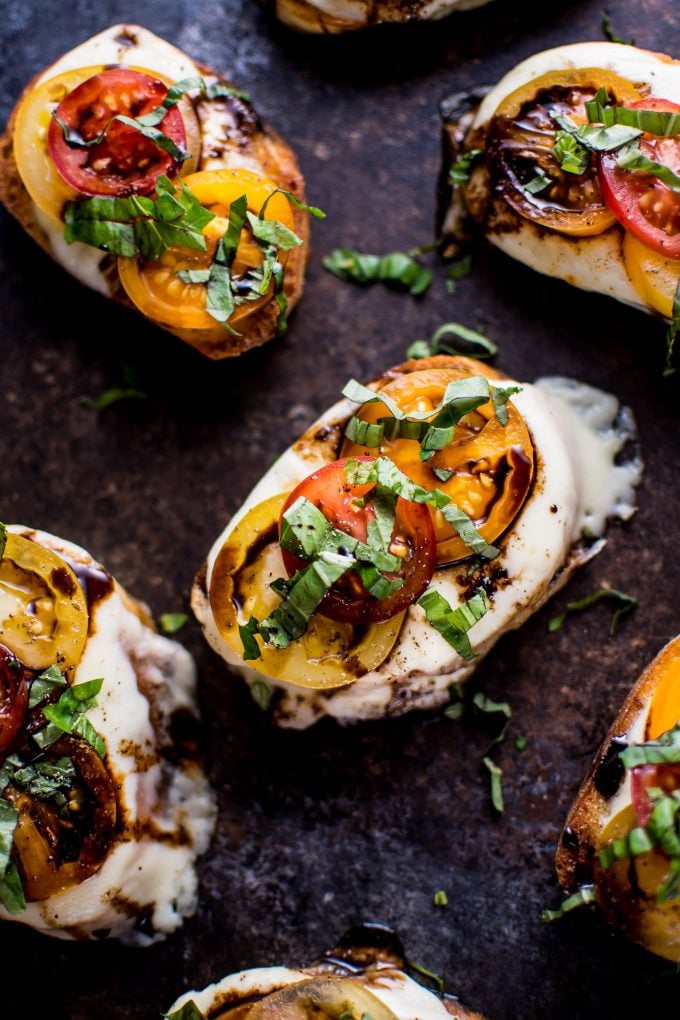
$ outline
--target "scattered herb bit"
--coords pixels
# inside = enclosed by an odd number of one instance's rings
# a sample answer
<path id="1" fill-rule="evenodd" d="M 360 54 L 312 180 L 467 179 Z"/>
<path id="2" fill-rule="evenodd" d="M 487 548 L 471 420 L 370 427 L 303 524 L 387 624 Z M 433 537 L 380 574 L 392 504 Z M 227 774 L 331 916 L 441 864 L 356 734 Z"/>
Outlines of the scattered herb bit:
<path id="1" fill-rule="evenodd" d="M 171 612 L 162 614 L 159 618 L 159 626 L 162 633 L 166 635 L 171 635 L 176 633 L 184 627 L 189 619 L 188 614 L 181 612 Z"/>
<path id="2" fill-rule="evenodd" d="M 245 661 L 259 659 L 261 655 L 260 648 L 255 636 L 258 632 L 259 621 L 252 615 L 247 623 L 239 626 L 239 634 L 243 649 L 243 657 Z"/>
<path id="3" fill-rule="evenodd" d="M 481 760 L 490 773 L 490 789 L 492 805 L 498 813 L 502 813 L 504 809 L 502 786 L 502 769 L 493 762 L 494 761 L 486 756 Z"/>
<path id="4" fill-rule="evenodd" d="M 554 910 L 546 909 L 541 912 L 541 919 L 545 922 L 551 922 L 560 918 L 569 912 L 577 908 L 591 904 L 596 901 L 596 894 L 594 885 L 584 885 L 575 893 L 567 898 L 558 909 Z"/>
<path id="5" fill-rule="evenodd" d="M 506 404 L 510 397 L 522 391 L 522 386 L 513 385 L 505 388 L 496 386 L 492 388 L 491 396 L 497 420 L 504 428 L 508 423 L 508 414 Z"/>
<path id="6" fill-rule="evenodd" d="M 434 906 L 439 907 L 444 907 L 448 905 L 448 896 L 444 890 L 439 890 L 435 892 L 433 898 L 433 902 Z"/>
<path id="7" fill-rule="evenodd" d="M 157 260 L 166 249 L 176 245 L 206 252 L 203 229 L 215 216 L 202 206 L 180 179 L 178 193 L 175 184 L 165 175 L 160 175 L 156 182 L 157 197 L 133 196 L 126 198 L 96 197 L 66 203 L 64 238 L 70 244 L 76 241 L 125 257 L 141 256 L 149 260 Z"/>
<path id="8" fill-rule="evenodd" d="M 443 995 L 445 991 L 445 982 L 441 977 L 421 965 L 417 964 L 410 960 L 406 960 L 406 964 L 409 969 L 431 980 L 435 985 L 439 994 Z"/>
<path id="9" fill-rule="evenodd" d="M 634 38 L 627 40 L 616 34 L 614 32 L 611 27 L 610 14 L 609 10 L 604 9 L 602 13 L 602 31 L 604 35 L 610 42 L 627 45 L 635 45 L 635 40 Z"/>
<path id="10" fill-rule="evenodd" d="M 269 202 L 276 194 L 283 194 L 293 206 L 299 210 L 308 213 L 313 217 L 318 219 L 322 219 L 326 218 L 326 213 L 318 207 L 312 206 L 305 203 L 296 197 L 292 192 L 277 187 L 267 198 L 260 209 L 259 218 L 264 218 L 266 208 Z"/>
<path id="11" fill-rule="evenodd" d="M 0 559 L 3 557 L 6 545 L 7 537 L 7 531 L 6 527 L 4 523 L 0 522 Z"/>
<path id="12" fill-rule="evenodd" d="M 422 340 L 417 340 L 409 346 L 406 352 L 406 358 L 422 358 L 441 353 L 456 355 L 461 354 L 465 355 L 469 354 L 479 359 L 491 359 L 498 353 L 498 345 L 485 336 L 480 332 L 454 322 L 448 322 L 439 327 L 428 341 Z"/>
<path id="13" fill-rule="evenodd" d="M 468 254 L 463 256 L 449 265 L 447 271 L 447 280 L 454 284 L 460 280 L 468 276 L 472 268 L 472 255 Z"/>
<path id="14" fill-rule="evenodd" d="M 339 248 L 333 250 L 323 261 L 323 266 L 330 272 L 342 279 L 349 280 L 364 284 L 380 281 L 398 284 L 406 288 L 414 296 L 422 294 L 429 288 L 433 277 L 432 271 L 424 268 L 410 253 L 390 253 L 383 256 L 361 253 L 348 248 Z"/>
<path id="15" fill-rule="evenodd" d="M 518 735 L 515 740 L 515 746 L 517 750 L 521 752 L 525 750 L 527 745 L 527 737 L 522 735 Z"/>
<path id="16" fill-rule="evenodd" d="M 553 183 L 553 179 L 545 175 L 543 171 L 538 167 L 534 167 L 534 176 L 527 184 L 523 185 L 525 191 L 533 195 L 541 193 Z"/>
<path id="17" fill-rule="evenodd" d="M 437 630 L 462 658 L 468 661 L 475 658 L 468 635 L 471 629 L 488 611 L 489 606 L 485 590 L 479 587 L 469 599 L 454 610 L 445 598 L 433 588 L 429 588 L 416 602 L 425 612 L 427 622 Z"/>
<path id="18" fill-rule="evenodd" d="M 190 1000 L 177 1010 L 170 1014 L 163 1014 L 164 1020 L 206 1020 L 205 1016 L 198 1008 L 193 1000 Z"/>
<path id="19" fill-rule="evenodd" d="M 504 716 L 506 721 L 499 733 L 490 744 L 488 750 L 495 745 L 503 741 L 512 715 L 512 710 L 510 706 L 507 702 L 497 702 L 488 697 L 482 691 L 477 691 L 474 695 L 472 701 L 473 706 L 480 712 L 484 714 L 496 715 L 499 714 Z"/>
<path id="20" fill-rule="evenodd" d="M 548 622 L 548 631 L 552 633 L 560 629 L 566 620 L 568 613 L 584 610 L 602 600 L 610 601 L 618 604 L 610 625 L 610 636 L 615 636 L 622 617 L 637 607 L 638 602 L 636 598 L 616 589 L 603 587 L 585 597 L 567 604 L 566 611 L 555 616 Z"/>
<path id="21" fill-rule="evenodd" d="M 656 739 L 637 744 L 632 744 L 619 753 L 619 758 L 627 769 L 643 765 L 675 764 L 680 762 L 680 722 Z"/>
<path id="22" fill-rule="evenodd" d="M 563 171 L 576 175 L 581 175 L 587 170 L 590 162 L 590 154 L 587 148 L 580 143 L 574 135 L 564 130 L 559 130 L 555 136 L 555 143 L 552 149 L 552 153 Z"/>
<path id="23" fill-rule="evenodd" d="M 671 136 L 680 134 L 680 113 L 650 110 L 610 105 L 607 89 L 600 88 L 594 98 L 585 104 L 586 114 L 590 124 L 597 123 L 601 124 L 606 128 L 619 125 L 625 126 L 636 130 L 640 133 L 646 132 L 659 136 Z"/>
<path id="24" fill-rule="evenodd" d="M 82 404 L 98 412 L 100 412 L 115 404 L 128 400 L 149 400 L 148 394 L 140 390 L 132 388 L 115 387 L 102 392 L 99 396 L 95 397 L 86 396 L 82 398 Z"/>
<path id="25" fill-rule="evenodd" d="M 266 711 L 270 708 L 273 692 L 271 687 L 265 682 L 261 680 L 255 680 L 250 686 L 250 692 L 253 700 L 262 711 Z"/>
<path id="26" fill-rule="evenodd" d="M 483 151 L 479 149 L 473 149 L 466 152 L 456 161 L 452 165 L 449 172 L 449 182 L 453 185 L 459 185 L 468 182 L 473 165 L 483 156 Z"/>

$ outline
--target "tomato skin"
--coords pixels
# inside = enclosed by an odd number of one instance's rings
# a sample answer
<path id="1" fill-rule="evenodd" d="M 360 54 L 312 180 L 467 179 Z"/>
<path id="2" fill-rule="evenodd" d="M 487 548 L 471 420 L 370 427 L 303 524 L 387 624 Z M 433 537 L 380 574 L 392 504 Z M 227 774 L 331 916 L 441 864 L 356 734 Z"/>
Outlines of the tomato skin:
<path id="1" fill-rule="evenodd" d="M 3 645 L 0 645 L 0 754 L 5 754 L 11 745 L 24 722 L 28 705 L 28 682 L 27 671 L 13 653 Z"/>
<path id="2" fill-rule="evenodd" d="M 644 173 L 627 170 L 618 166 L 619 151 L 601 154 L 599 169 L 600 185 L 604 201 L 625 229 L 647 246 L 669 259 L 680 259 L 680 197 L 658 179 Z M 650 159 L 667 165 L 676 173 L 680 172 L 680 140 L 676 137 L 657 137 L 645 133 L 640 140 L 640 151 Z M 629 104 L 631 108 L 680 113 L 680 105 L 661 98 L 649 98 Z"/>
<path id="3" fill-rule="evenodd" d="M 658 787 L 669 793 L 680 787 L 680 764 L 664 764 L 660 765 L 644 765 L 633 768 L 631 775 L 631 786 L 632 800 L 639 826 L 645 826 L 648 822 L 653 810 L 653 804 L 646 792 L 648 788 Z"/>
<path id="4" fill-rule="evenodd" d="M 167 94 L 167 87 L 163 82 L 136 70 L 116 68 L 96 74 L 75 88 L 57 107 L 56 114 L 67 126 L 88 141 L 96 137 L 107 127 L 106 134 L 101 142 L 89 148 L 79 148 L 68 145 L 57 121 L 53 118 L 48 130 L 48 147 L 56 168 L 63 180 L 81 194 L 124 197 L 133 194 L 146 194 L 153 191 L 159 174 L 175 174 L 178 168 L 176 160 L 135 129 L 111 119 L 119 113 L 134 118 L 145 115 L 162 103 Z M 183 119 L 177 107 L 172 107 L 157 127 L 181 149 L 185 147 L 186 137 Z"/>
<path id="5" fill-rule="evenodd" d="M 418 599 L 428 586 L 436 566 L 436 539 L 431 515 L 426 505 L 413 503 L 398 497 L 395 509 L 396 517 L 393 540 L 402 539 L 406 550 L 399 575 L 405 583 L 392 595 L 380 601 L 364 589 L 357 575 L 349 573 L 327 592 L 318 611 L 330 619 L 357 625 L 381 622 L 398 614 Z M 349 484 L 344 468 L 351 459 L 369 463 L 378 459 L 373 457 L 341 458 L 325 465 L 304 479 L 290 494 L 283 507 L 279 524 L 280 535 L 282 518 L 288 508 L 302 496 L 320 509 L 332 525 L 362 541 L 366 540 L 368 523 L 375 515 L 370 503 L 364 508 L 357 508 L 352 501 L 369 494 L 374 487 L 372 483 L 359 486 Z M 308 564 L 282 549 L 284 564 L 290 577 Z"/>

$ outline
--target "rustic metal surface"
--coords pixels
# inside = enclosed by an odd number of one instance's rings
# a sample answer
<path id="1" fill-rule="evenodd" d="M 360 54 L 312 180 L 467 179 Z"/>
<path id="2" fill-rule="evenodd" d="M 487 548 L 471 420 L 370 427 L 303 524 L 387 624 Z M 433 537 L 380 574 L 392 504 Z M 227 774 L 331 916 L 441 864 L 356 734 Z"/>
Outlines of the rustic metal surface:
<path id="1" fill-rule="evenodd" d="M 496 364 L 521 379 L 544 373 L 569 374 L 616 391 L 637 413 L 646 465 L 638 516 L 626 527 L 612 529 L 608 548 L 554 602 L 499 646 L 478 672 L 486 693 L 512 702 L 511 738 L 496 752 L 504 771 L 506 814 L 494 818 L 480 761 L 488 735 L 437 714 L 342 730 L 327 722 L 304 734 L 276 732 L 203 642 L 195 623 L 183 635 L 197 659 L 221 812 L 213 847 L 201 864 L 201 910 L 183 931 L 151 950 L 60 943 L 11 924 L 1 928 L 3 1016 L 151 1020 L 181 992 L 245 966 L 313 960 L 351 923 L 366 918 L 385 920 L 403 933 L 411 957 L 440 973 L 468 1003 L 497 1019 L 585 1020 L 652 1015 L 679 993 L 673 967 L 628 944 L 588 912 L 547 927 L 539 922 L 540 909 L 559 900 L 551 863 L 558 831 L 590 758 L 639 670 L 678 629 L 678 383 L 661 379 L 663 326 L 649 317 L 534 274 L 486 246 L 481 249 L 472 275 L 448 295 L 442 270 L 423 301 L 378 288 L 363 291 L 323 273 L 319 257 L 339 243 L 376 251 L 408 247 L 432 238 L 439 149 L 437 101 L 448 92 L 495 79 L 518 59 L 546 46 L 602 36 L 600 0 L 541 5 L 505 0 L 443 22 L 340 38 L 298 38 L 280 27 L 254 0 L 0 2 L 0 116 L 4 122 L 24 80 L 76 42 L 118 20 L 137 20 L 251 89 L 259 107 L 296 146 L 312 200 L 329 212 L 324 224 L 315 224 L 307 291 L 286 338 L 234 362 L 211 364 L 176 340 L 80 287 L 41 254 L 6 215 L 0 219 L 0 305 L 2 309 L 0 517 L 50 530 L 84 545 L 158 613 L 186 608 L 192 574 L 225 521 L 278 452 L 335 398 L 348 376 L 369 377 L 400 358 L 407 343 L 450 318 L 472 325 L 482 320 L 502 349 Z M 644 46 L 680 52 L 680 33 L 672 0 L 612 0 L 615 30 Z M 609 611 L 603 606 L 574 618 L 555 636 L 545 631 L 554 610 L 605 582 L 634 593 L 641 603 L 613 641 L 608 638 Z M 80 400 L 122 382 L 121 362 L 133 365 L 150 400 L 118 405 L 98 415 Z M 442 887 L 450 906 L 435 909 L 431 896 Z M 513 747 L 518 733 L 528 737 L 523 754 Z"/>

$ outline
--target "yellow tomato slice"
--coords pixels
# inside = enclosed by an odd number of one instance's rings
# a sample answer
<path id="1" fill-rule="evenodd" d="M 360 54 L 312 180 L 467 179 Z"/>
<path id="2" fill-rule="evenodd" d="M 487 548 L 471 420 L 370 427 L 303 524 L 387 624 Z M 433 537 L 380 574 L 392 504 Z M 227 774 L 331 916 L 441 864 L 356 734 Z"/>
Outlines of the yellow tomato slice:
<path id="1" fill-rule="evenodd" d="M 607 869 L 603 869 L 596 856 L 594 874 L 598 901 L 609 921 L 619 927 L 632 939 L 658 955 L 680 963 L 680 946 L 676 934 L 680 921 L 680 899 L 657 902 L 657 892 L 669 874 L 669 860 L 661 850 L 653 850 L 629 859 L 617 860 Z M 596 848 L 598 852 L 615 840 L 627 836 L 638 824 L 633 806 L 629 805 L 617 814 L 603 830 Z"/>
<path id="2" fill-rule="evenodd" d="M 54 552 L 27 538 L 9 533 L 0 565 L 0 641 L 30 669 L 43 669 L 56 664 L 62 672 L 73 669 L 80 660 L 88 632 L 89 616 L 85 595 L 71 567 Z"/>
<path id="3" fill-rule="evenodd" d="M 680 261 L 669 259 L 649 248 L 631 234 L 626 232 L 623 245 L 623 253 L 626 270 L 635 288 L 646 303 L 666 318 L 672 318 L 673 302 L 680 278 Z"/>
<path id="4" fill-rule="evenodd" d="M 284 493 L 258 504 L 236 525 L 219 553 L 212 570 L 209 595 L 212 611 L 220 632 L 231 651 L 242 659 L 243 649 L 238 628 L 253 616 L 262 620 L 280 604 L 280 597 L 269 588 L 273 580 L 287 577 L 278 542 L 278 519 L 289 493 Z M 404 617 L 404 612 L 385 622 L 361 628 L 330 620 L 315 612 L 305 634 L 283 649 L 261 644 L 262 657 L 247 664 L 267 676 L 306 688 L 329 689 L 345 685 L 376 668 L 385 660 L 395 643 Z"/>
<path id="5" fill-rule="evenodd" d="M 342 447 L 342 457 L 382 454 L 390 457 L 404 473 L 428 490 L 437 488 L 445 492 L 473 521 L 483 537 L 490 543 L 503 533 L 516 517 L 529 490 L 533 475 L 534 454 L 532 441 L 524 421 L 512 402 L 507 401 L 508 423 L 504 426 L 498 421 L 491 401 L 464 417 L 456 428 L 452 443 L 426 461 L 420 460 L 420 443 L 416 440 L 400 438 L 385 439 L 378 452 L 347 440 Z M 448 383 L 477 374 L 496 379 L 498 374 L 481 363 L 455 358 L 438 358 L 424 360 L 425 368 L 416 367 L 387 382 L 379 391 L 390 397 L 406 413 L 433 410 L 440 404 Z M 432 511 L 436 530 L 438 563 L 447 563 L 471 556 L 471 551 L 438 511 Z M 363 405 L 357 414 L 363 421 L 374 422 L 390 415 L 383 404 L 376 402 Z M 452 472 L 447 481 L 438 477 L 435 471 Z"/>
<path id="6" fill-rule="evenodd" d="M 645 740 L 654 740 L 675 726 L 680 720 L 680 639 L 676 639 L 668 648 L 663 651 L 652 667 L 654 671 L 656 684 L 646 723 Z"/>
<path id="7" fill-rule="evenodd" d="M 127 294 L 144 315 L 164 325 L 201 330 L 214 330 L 218 321 L 206 311 L 207 284 L 184 283 L 178 275 L 178 271 L 209 269 L 217 244 L 227 229 L 230 204 L 245 194 L 250 212 L 258 214 L 267 199 L 278 187 L 274 182 L 250 171 L 238 169 L 200 171 L 185 178 L 184 182 L 201 204 L 214 213 L 216 218 L 204 228 L 208 251 L 203 252 L 177 247 L 170 248 L 156 261 L 148 261 L 141 258 L 119 258 L 118 267 L 121 280 Z M 239 278 L 263 262 L 263 254 L 248 230 L 244 228 L 232 270 L 233 278 Z M 284 194 L 273 194 L 265 211 L 265 219 L 279 221 L 290 229 L 294 228 L 293 209 Z M 273 283 L 268 293 L 257 299 L 238 305 L 228 320 L 232 327 L 272 299 Z M 279 251 L 279 262 L 285 266 L 288 252 Z"/>
<path id="8" fill-rule="evenodd" d="M 41 211 L 55 220 L 62 221 L 65 203 L 78 197 L 78 192 L 68 186 L 59 174 L 49 153 L 47 135 L 54 109 L 71 91 L 94 75 L 106 69 L 102 64 L 64 72 L 38 86 L 23 97 L 17 111 L 13 134 L 14 154 L 20 176 L 31 198 Z M 197 120 L 190 103 L 182 100 L 180 106 L 185 125 L 187 150 L 193 155 L 182 167 L 183 174 L 194 170 L 200 151 L 200 135 Z M 151 75 L 169 85 L 173 81 L 154 71 L 138 67 L 131 68 Z"/>

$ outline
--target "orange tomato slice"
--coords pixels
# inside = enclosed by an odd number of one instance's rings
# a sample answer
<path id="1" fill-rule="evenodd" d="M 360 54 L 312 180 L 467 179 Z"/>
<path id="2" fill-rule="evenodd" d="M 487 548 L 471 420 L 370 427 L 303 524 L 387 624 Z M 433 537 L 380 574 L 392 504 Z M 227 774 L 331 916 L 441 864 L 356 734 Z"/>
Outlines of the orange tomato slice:
<path id="1" fill-rule="evenodd" d="M 672 319 L 673 302 L 680 278 L 680 261 L 667 258 L 643 244 L 639 239 L 626 231 L 623 246 L 623 254 L 626 270 L 635 288 L 645 302 L 667 319 Z"/>
<path id="2" fill-rule="evenodd" d="M 221 169 L 201 172 L 188 176 L 183 181 L 202 205 L 215 214 L 215 218 L 203 229 L 208 251 L 203 252 L 177 247 L 168 248 L 157 261 L 119 257 L 118 264 L 120 279 L 128 296 L 143 314 L 161 324 L 175 327 L 202 330 L 214 330 L 220 324 L 206 309 L 207 284 L 201 283 L 184 283 L 177 274 L 182 270 L 209 269 L 218 242 L 227 229 L 230 204 L 245 194 L 249 211 L 257 215 L 267 199 L 273 194 L 265 211 L 265 219 L 277 221 L 292 230 L 294 226 L 293 212 L 289 201 L 282 193 L 274 194 L 278 186 L 272 181 L 250 171 L 239 169 Z M 263 263 L 263 253 L 244 227 L 232 269 L 233 278 L 238 278 Z M 234 326 L 272 299 L 271 287 L 267 294 L 237 306 L 229 319 L 229 325 Z M 288 253 L 280 250 L 278 260 L 284 266 Z"/>
<path id="3" fill-rule="evenodd" d="M 510 400 L 507 404 L 508 422 L 504 427 L 497 418 L 491 401 L 463 417 L 456 428 L 452 443 L 426 461 L 420 460 L 420 445 L 416 439 L 385 439 L 379 450 L 368 449 L 350 441 L 345 442 L 342 449 L 343 458 L 380 454 L 390 457 L 405 474 L 428 490 L 438 488 L 444 492 L 471 518 L 486 541 L 491 542 L 506 531 L 518 513 L 526 497 L 533 477 L 534 457 L 532 440 L 522 417 Z M 449 362 L 447 367 L 416 367 L 386 382 L 379 391 L 392 398 L 405 414 L 438 408 L 448 383 L 477 373 L 497 380 L 498 374 L 483 364 L 457 358 L 437 358 L 435 363 Z M 437 541 L 437 563 L 450 563 L 470 556 L 471 552 L 439 511 L 433 511 Z M 374 423 L 390 414 L 383 404 L 376 402 L 364 405 L 356 414 L 363 420 Z M 438 477 L 436 471 L 452 473 L 446 481 Z"/>

